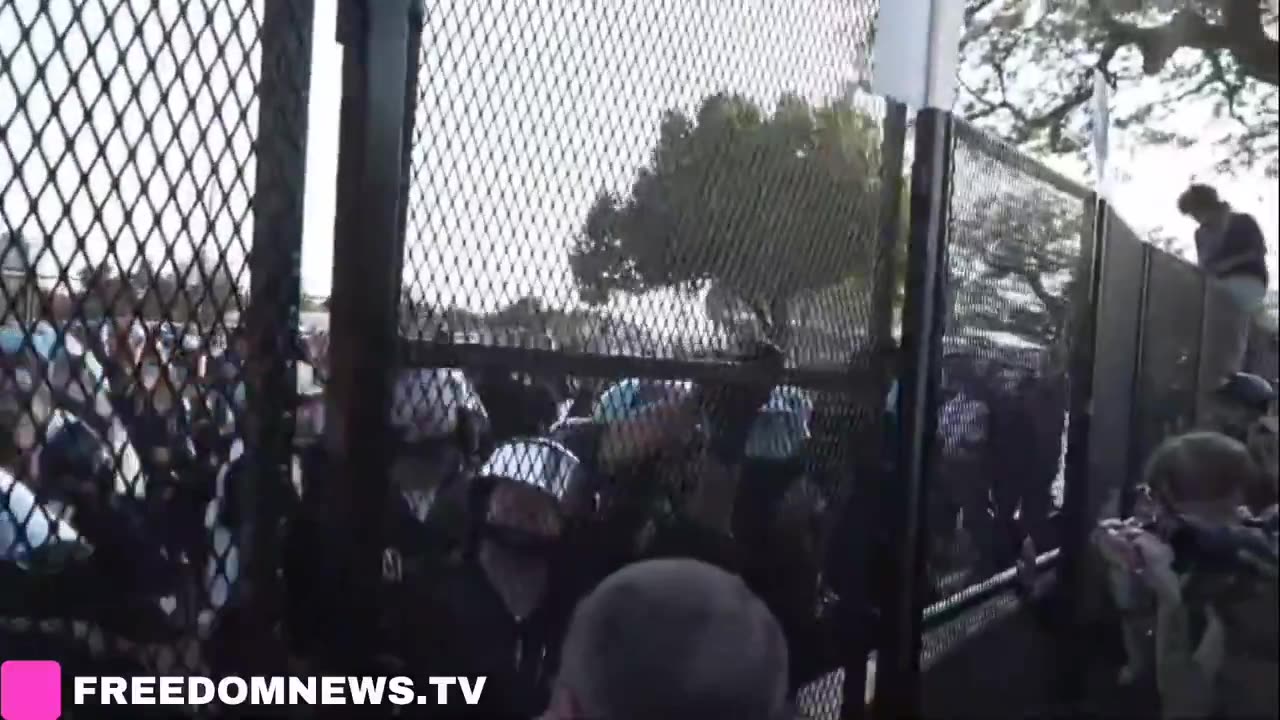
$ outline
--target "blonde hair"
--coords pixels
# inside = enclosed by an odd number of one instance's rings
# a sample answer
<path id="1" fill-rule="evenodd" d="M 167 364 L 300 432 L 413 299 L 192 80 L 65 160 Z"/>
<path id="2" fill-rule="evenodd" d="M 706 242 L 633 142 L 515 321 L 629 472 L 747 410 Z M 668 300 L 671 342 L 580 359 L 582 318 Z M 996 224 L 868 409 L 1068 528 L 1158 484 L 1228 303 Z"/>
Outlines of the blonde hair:
<path id="1" fill-rule="evenodd" d="M 1239 441 L 1218 432 L 1197 431 L 1175 436 L 1165 440 L 1148 459 L 1144 475 L 1146 484 L 1156 496 L 1173 503 L 1238 503 L 1248 488 L 1258 482 L 1259 470 L 1247 447 Z"/>

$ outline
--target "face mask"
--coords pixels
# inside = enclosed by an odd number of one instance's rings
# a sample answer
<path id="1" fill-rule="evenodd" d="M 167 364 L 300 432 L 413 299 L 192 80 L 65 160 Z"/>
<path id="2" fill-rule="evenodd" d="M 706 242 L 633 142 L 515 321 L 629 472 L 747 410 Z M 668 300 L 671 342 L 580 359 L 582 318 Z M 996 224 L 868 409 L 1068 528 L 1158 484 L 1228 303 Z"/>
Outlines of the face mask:
<path id="1" fill-rule="evenodd" d="M 538 551 L 528 554 L 534 546 L 524 546 L 521 551 L 514 551 L 513 546 L 486 539 L 481 542 L 478 561 L 488 582 L 501 598 L 510 615 L 519 622 L 525 620 L 538 608 L 547 589 L 548 564 Z"/>
<path id="2" fill-rule="evenodd" d="M 547 560 L 554 554 L 557 542 L 556 538 L 516 528 L 487 524 L 483 531 L 484 539 L 505 553 L 515 557 L 535 561 Z"/>

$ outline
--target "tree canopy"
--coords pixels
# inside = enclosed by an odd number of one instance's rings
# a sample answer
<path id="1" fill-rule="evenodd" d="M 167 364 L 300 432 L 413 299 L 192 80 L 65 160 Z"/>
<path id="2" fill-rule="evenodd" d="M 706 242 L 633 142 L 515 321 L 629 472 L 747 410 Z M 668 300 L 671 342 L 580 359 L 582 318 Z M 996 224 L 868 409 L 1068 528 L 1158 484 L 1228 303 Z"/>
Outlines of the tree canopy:
<path id="1" fill-rule="evenodd" d="M 1259 168 L 1276 175 L 1280 122 L 1278 97 L 1280 50 L 1276 38 L 1277 19 L 1266 0 L 1082 0 L 1078 2 L 1034 2 L 1030 0 L 968 0 L 959 79 L 964 89 L 958 111 L 963 116 L 1028 149 L 1048 154 L 1080 153 L 1088 147 L 1088 104 L 1093 92 L 1093 69 L 1101 69 L 1116 92 L 1112 121 L 1117 130 L 1132 129 L 1141 142 L 1185 147 L 1207 141 L 1215 143 L 1220 170 Z M 1231 121 L 1226 133 L 1207 135 L 1203 125 L 1180 122 L 1177 115 L 1195 100 L 1209 105 L 1217 117 Z"/>
<path id="2" fill-rule="evenodd" d="M 746 307 L 768 336 L 785 343 L 790 323 L 790 302 L 799 295 L 859 278 L 868 283 L 873 274 L 880 182 L 880 135 L 877 121 L 845 101 L 814 108 L 800 97 L 784 96 L 770 115 L 744 96 L 719 94 L 704 99 L 694 118 L 674 109 L 663 114 L 658 140 L 646 165 L 638 169 L 626 197 L 604 190 L 598 194 L 568 255 L 581 298 L 589 304 L 604 304 L 615 291 L 637 293 L 664 288 L 693 292 L 714 287 L 717 308 L 727 307 L 730 299 Z"/>
<path id="3" fill-rule="evenodd" d="M 1047 201 L 1046 197 L 1020 197 L 1005 193 L 991 197 L 979 213 L 965 214 L 953 219 L 951 257 L 954 330 L 1013 336 L 1024 342 L 1044 348 L 1054 347 L 1066 340 L 1078 277 L 1082 232 L 1087 219 L 1083 200 L 1077 204 Z"/>

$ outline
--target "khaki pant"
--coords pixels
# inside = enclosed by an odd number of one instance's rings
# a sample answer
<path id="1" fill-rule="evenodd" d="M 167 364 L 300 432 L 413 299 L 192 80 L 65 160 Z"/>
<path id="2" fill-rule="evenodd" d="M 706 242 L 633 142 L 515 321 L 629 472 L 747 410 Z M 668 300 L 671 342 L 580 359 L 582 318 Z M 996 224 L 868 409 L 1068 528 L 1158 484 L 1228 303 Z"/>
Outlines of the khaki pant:
<path id="1" fill-rule="evenodd" d="M 1248 276 L 1234 276 L 1223 278 L 1210 278 L 1207 283 L 1204 308 L 1203 331 L 1200 353 L 1199 384 L 1200 396 L 1197 405 L 1197 419 L 1204 422 L 1212 406 L 1212 399 L 1216 390 L 1230 375 L 1243 370 L 1249 346 L 1249 340 L 1265 296 L 1265 286 L 1260 279 Z"/>

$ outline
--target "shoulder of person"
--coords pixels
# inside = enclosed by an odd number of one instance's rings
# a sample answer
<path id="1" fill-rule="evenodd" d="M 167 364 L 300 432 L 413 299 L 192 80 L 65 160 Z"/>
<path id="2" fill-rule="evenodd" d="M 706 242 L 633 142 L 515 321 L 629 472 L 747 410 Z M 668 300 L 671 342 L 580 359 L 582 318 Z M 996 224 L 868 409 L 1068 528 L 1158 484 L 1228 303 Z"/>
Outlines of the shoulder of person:
<path id="1" fill-rule="evenodd" d="M 1280 651 L 1280 623 L 1278 619 L 1277 607 L 1280 597 L 1275 579 L 1250 574 L 1246 577 L 1238 577 L 1230 590 L 1213 599 L 1213 604 L 1217 609 L 1227 631 L 1227 653 L 1234 656 L 1257 657 L 1275 659 Z"/>
<path id="2" fill-rule="evenodd" d="M 1254 232 L 1261 233 L 1260 226 L 1255 218 L 1251 214 L 1233 211 L 1229 218 L 1228 225 L 1229 229 L 1238 232 Z"/>

